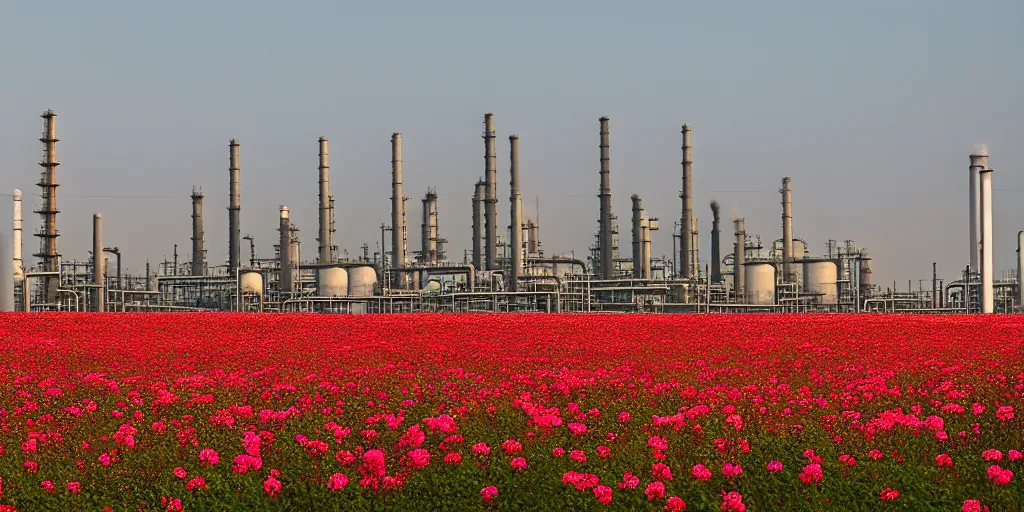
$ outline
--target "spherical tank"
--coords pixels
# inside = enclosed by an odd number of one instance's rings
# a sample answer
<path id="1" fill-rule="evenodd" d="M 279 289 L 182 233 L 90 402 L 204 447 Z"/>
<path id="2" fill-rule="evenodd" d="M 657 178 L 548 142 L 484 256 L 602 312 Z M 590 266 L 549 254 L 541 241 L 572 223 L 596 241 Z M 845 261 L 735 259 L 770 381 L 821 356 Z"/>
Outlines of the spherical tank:
<path id="1" fill-rule="evenodd" d="M 321 268 L 318 272 L 317 289 L 317 295 L 323 297 L 343 297 L 348 295 L 349 279 L 348 273 L 344 268 L 338 267 Z"/>
<path id="2" fill-rule="evenodd" d="M 774 304 L 775 296 L 776 270 L 774 264 L 766 262 L 746 262 L 744 265 L 744 287 L 747 303 L 758 305 L 769 305 Z"/>
<path id="3" fill-rule="evenodd" d="M 263 295 L 263 277 L 261 273 L 257 271 L 243 271 L 240 275 L 240 285 L 242 294 L 255 295 Z"/>
<path id="4" fill-rule="evenodd" d="M 376 270 L 370 266 L 349 268 L 348 295 L 354 297 L 366 297 L 373 296 L 375 286 L 377 282 L 377 277 Z"/>
<path id="5" fill-rule="evenodd" d="M 803 287 L 805 293 L 815 294 L 819 294 L 821 304 L 826 304 L 833 305 L 837 303 L 838 295 L 837 281 L 838 275 L 838 267 L 835 261 L 831 260 L 805 260 L 803 263 Z"/>

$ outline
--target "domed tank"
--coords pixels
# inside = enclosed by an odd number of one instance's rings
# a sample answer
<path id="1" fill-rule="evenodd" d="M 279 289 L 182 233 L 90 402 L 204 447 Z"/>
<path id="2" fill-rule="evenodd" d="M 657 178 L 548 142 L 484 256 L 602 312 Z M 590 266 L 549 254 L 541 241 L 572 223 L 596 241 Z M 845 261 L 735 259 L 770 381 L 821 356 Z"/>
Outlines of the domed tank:
<path id="1" fill-rule="evenodd" d="M 376 270 L 371 266 L 362 266 L 350 268 L 348 272 L 348 295 L 352 297 L 366 297 L 373 296 L 375 286 L 377 282 L 377 277 Z"/>
<path id="2" fill-rule="evenodd" d="M 767 262 L 746 262 L 744 265 L 744 289 L 747 303 L 757 305 L 774 305 L 775 297 L 776 270 L 774 264 Z"/>
<path id="3" fill-rule="evenodd" d="M 323 297 L 344 297 L 348 295 L 349 279 L 348 273 L 344 268 L 338 267 L 331 267 L 319 269 L 317 281 L 317 295 Z"/>
<path id="4" fill-rule="evenodd" d="M 240 286 L 242 294 L 253 295 L 263 295 L 263 275 L 258 271 L 248 270 L 240 272 Z"/>
<path id="5" fill-rule="evenodd" d="M 423 283 L 421 290 L 422 294 L 436 294 L 440 293 L 442 288 L 442 284 L 439 279 L 435 278 L 436 279 L 430 279 Z"/>
<path id="6" fill-rule="evenodd" d="M 805 293 L 819 294 L 820 303 L 830 305 L 837 304 L 838 296 L 837 280 L 838 274 L 838 267 L 835 261 L 826 259 L 809 259 L 803 261 L 803 287 Z"/>

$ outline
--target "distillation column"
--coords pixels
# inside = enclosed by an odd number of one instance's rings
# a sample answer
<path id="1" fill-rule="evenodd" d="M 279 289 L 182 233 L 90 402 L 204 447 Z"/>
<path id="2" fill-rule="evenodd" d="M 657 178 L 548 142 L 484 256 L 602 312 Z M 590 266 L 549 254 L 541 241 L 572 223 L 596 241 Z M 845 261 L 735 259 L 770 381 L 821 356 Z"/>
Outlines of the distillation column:
<path id="1" fill-rule="evenodd" d="M 969 225 L 970 267 L 972 272 L 980 272 L 980 247 L 981 223 L 980 200 L 981 189 L 980 180 L 980 172 L 988 167 L 988 154 L 987 145 L 980 144 L 975 147 L 975 151 L 969 157 L 970 161 L 969 174 Z"/>
<path id="2" fill-rule="evenodd" d="M 331 205 L 332 197 L 330 193 L 330 174 L 328 139 L 320 136 L 319 141 L 319 236 L 319 250 L 318 254 L 320 264 L 332 263 L 331 251 L 332 245 L 331 227 L 333 222 Z"/>
<path id="3" fill-rule="evenodd" d="M 710 203 L 713 216 L 713 223 L 711 235 L 711 270 L 710 283 L 715 284 L 721 282 L 721 267 L 720 244 L 720 206 L 715 200 Z"/>
<path id="4" fill-rule="evenodd" d="M 633 277 L 642 280 L 644 271 L 643 246 L 645 242 L 642 228 L 644 212 L 641 198 L 636 194 L 631 195 L 632 205 L 632 255 Z"/>
<path id="5" fill-rule="evenodd" d="M 744 268 L 745 258 L 745 241 L 744 218 L 738 218 L 734 220 L 735 234 L 734 261 L 734 293 L 736 298 L 736 302 L 741 302 L 744 295 L 743 291 L 745 274 Z"/>
<path id="6" fill-rule="evenodd" d="M 792 265 L 793 257 L 792 203 L 792 195 L 791 180 L 788 176 L 782 179 L 782 188 L 780 191 L 782 195 L 782 204 L 783 210 L 782 214 L 783 234 L 783 272 L 784 282 L 793 283 L 798 282 Z"/>
<path id="7" fill-rule="evenodd" d="M 106 261 L 103 247 L 102 234 L 102 217 L 101 213 L 95 213 L 93 217 L 93 284 L 95 287 L 93 290 L 93 312 L 101 312 L 105 311 L 105 298 L 106 289 L 104 276 L 106 267 Z"/>
<path id="8" fill-rule="evenodd" d="M 599 197 L 600 201 L 599 234 L 600 279 L 612 279 L 614 272 L 612 229 L 612 201 L 610 183 L 610 153 L 608 117 L 600 117 L 600 182 Z"/>
<path id="9" fill-rule="evenodd" d="M 473 264 L 475 269 L 480 270 L 484 269 L 484 252 L 483 247 L 484 227 L 485 191 L 486 183 L 482 180 L 478 180 L 475 185 L 472 208 L 473 215 L 472 224 L 472 238 Z"/>
<path id="10" fill-rule="evenodd" d="M 392 133 L 392 140 L 392 249 L 393 257 L 392 266 L 396 268 L 405 267 L 407 260 L 407 255 L 405 243 L 405 224 L 404 201 L 402 186 L 402 138 L 400 133 Z M 404 282 L 405 278 L 399 281 Z"/>
<path id="11" fill-rule="evenodd" d="M 56 157 L 56 143 L 60 140 L 56 138 L 55 120 L 56 114 L 51 110 L 47 110 L 41 116 L 44 120 L 44 131 L 40 141 L 44 146 L 44 152 L 42 160 L 39 165 L 44 168 L 38 185 L 41 190 L 42 203 L 39 209 L 34 212 L 41 215 L 43 219 L 43 227 L 35 235 L 40 238 L 40 252 L 34 255 L 42 260 L 41 270 L 45 272 L 60 272 L 60 255 L 57 249 L 57 239 L 59 235 L 56 222 L 59 211 L 57 207 L 56 192 L 58 185 L 56 178 L 56 168 L 60 165 Z M 52 304 L 57 301 L 57 291 L 60 281 L 59 277 L 50 275 L 42 279 L 45 301 Z"/>
<path id="12" fill-rule="evenodd" d="M 230 150 L 229 173 L 230 200 L 228 209 L 229 213 L 229 252 L 228 269 L 230 275 L 235 275 L 240 267 L 240 219 L 239 144 L 236 139 L 231 139 L 229 146 Z"/>
<path id="13" fill-rule="evenodd" d="M 202 190 L 194 188 L 191 196 L 192 202 L 192 253 L 191 276 L 202 276 L 205 272 L 205 259 L 204 238 L 203 215 L 203 195 Z"/>
<path id="14" fill-rule="evenodd" d="M 22 199 L 22 191 L 16 188 L 13 192 L 13 209 L 12 252 L 13 274 L 15 283 L 21 283 L 24 279 L 24 268 L 22 252 L 23 246 L 22 238 L 23 234 Z"/>
<path id="15" fill-rule="evenodd" d="M 522 204 L 519 179 L 519 137 L 512 134 L 509 138 L 510 144 L 510 204 L 510 215 L 511 219 L 510 240 L 512 263 L 511 261 L 510 291 L 515 292 L 519 291 L 519 280 L 523 270 L 523 250 L 522 233 L 523 229 L 522 216 Z"/>
<path id="16" fill-rule="evenodd" d="M 994 250 L 993 237 L 992 200 L 992 169 L 985 168 L 980 171 L 980 177 L 981 193 L 980 197 L 982 226 L 981 241 L 982 299 L 982 313 L 994 313 L 993 276 L 993 254 Z"/>
<path id="17" fill-rule="evenodd" d="M 282 294 L 282 301 L 293 291 L 292 278 L 291 243 L 290 214 L 289 209 L 286 205 L 281 205 L 279 211 L 280 216 L 279 221 L 279 249 L 278 251 L 280 264 L 279 281 L 279 290 Z"/>
<path id="18" fill-rule="evenodd" d="M 492 113 L 486 113 L 484 119 L 485 129 L 483 135 L 485 142 L 485 234 L 486 241 L 485 258 L 486 270 L 498 270 L 496 261 L 497 255 L 497 186 L 496 182 L 497 178 L 496 163 L 494 117 Z"/>
<path id="19" fill-rule="evenodd" d="M 1024 231 L 1019 231 L 1018 235 L 1017 262 L 1017 289 L 1016 291 L 1017 307 L 1024 307 L 1024 274 L 1021 273 L 1024 272 Z"/>
<path id="20" fill-rule="evenodd" d="M 694 277 L 699 274 L 693 270 L 698 264 L 692 254 L 693 250 L 692 243 L 693 236 L 692 232 L 693 224 L 692 193 L 692 167 L 693 163 L 692 152 L 692 132 L 689 125 L 685 124 L 682 127 L 682 147 L 683 157 L 682 166 L 683 170 L 682 183 L 682 188 L 680 196 L 682 200 L 682 211 L 680 241 L 680 267 L 682 272 L 680 277 L 686 279 Z"/>
<path id="21" fill-rule="evenodd" d="M 437 249 L 438 235 L 437 200 L 437 194 L 434 189 L 429 188 L 422 201 L 423 208 L 421 230 L 421 260 L 424 264 L 435 265 L 438 263 L 438 253 Z"/>

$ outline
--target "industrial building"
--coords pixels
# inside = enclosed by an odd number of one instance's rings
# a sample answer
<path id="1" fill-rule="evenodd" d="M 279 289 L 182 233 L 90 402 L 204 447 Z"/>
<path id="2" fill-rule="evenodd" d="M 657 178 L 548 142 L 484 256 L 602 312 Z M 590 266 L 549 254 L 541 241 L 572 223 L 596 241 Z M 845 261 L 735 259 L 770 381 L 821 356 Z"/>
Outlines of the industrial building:
<path id="1" fill-rule="evenodd" d="M 872 282 L 871 256 L 851 240 L 828 241 L 825 254 L 811 254 L 808 243 L 794 235 L 794 182 L 780 175 L 780 230 L 760 236 L 745 231 L 745 219 L 734 214 L 732 241 L 722 246 L 720 205 L 712 200 L 710 264 L 701 269 L 698 243 L 699 221 L 693 205 L 694 148 L 692 127 L 684 123 L 681 130 L 681 207 L 670 258 L 652 258 L 651 233 L 659 230 L 659 218 L 648 214 L 639 195 L 629 193 L 632 204 L 630 255 L 620 255 L 618 218 L 612 213 L 613 199 L 610 119 L 602 116 L 595 127 L 598 219 L 593 243 L 585 260 L 562 254 L 545 255 L 540 237 L 540 217 L 524 219 L 519 167 L 520 138 L 508 136 L 510 194 L 507 225 L 499 229 L 497 134 L 494 114 L 483 117 L 484 165 L 482 176 L 466 176 L 465 191 L 472 190 L 470 210 L 463 204 L 440 204 L 437 189 L 428 188 L 422 199 L 420 250 L 410 252 L 402 162 L 402 134 L 391 134 L 391 217 L 381 224 L 381 250 L 371 257 L 366 242 L 355 259 L 338 250 L 327 138 L 319 137 L 317 250 L 309 257 L 300 252 L 301 240 L 287 205 L 279 205 L 278 241 L 273 257 L 257 258 L 253 238 L 240 227 L 242 146 L 238 139 L 228 141 L 226 197 L 228 234 L 204 232 L 204 192 L 198 186 L 191 191 L 191 254 L 179 261 L 176 243 L 173 257 L 138 274 L 122 272 L 120 249 L 105 242 L 117 239 L 117 233 L 104 232 L 102 211 L 93 215 L 93 242 L 88 261 L 64 259 L 59 247 L 59 205 L 56 112 L 43 112 L 41 173 L 38 183 L 39 249 L 33 262 L 23 259 L 23 193 L 14 190 L 12 237 L 0 230 L 0 250 L 11 255 L 0 258 L 0 310 L 33 311 L 231 311 L 353 313 L 460 312 L 850 312 L 985 313 L 1021 311 L 1024 293 L 1018 279 L 1024 259 L 1024 230 L 1018 237 L 1018 268 L 1015 276 L 994 281 L 992 231 L 992 177 L 987 146 L 978 146 L 969 157 L 969 254 L 959 280 L 945 284 L 934 269 L 931 289 L 884 290 Z M 437 216 L 439 209 L 472 215 L 471 250 L 453 262 Z M 206 246 L 227 239 L 228 261 L 207 261 Z M 242 240 L 249 240 L 249 259 L 243 259 Z"/>

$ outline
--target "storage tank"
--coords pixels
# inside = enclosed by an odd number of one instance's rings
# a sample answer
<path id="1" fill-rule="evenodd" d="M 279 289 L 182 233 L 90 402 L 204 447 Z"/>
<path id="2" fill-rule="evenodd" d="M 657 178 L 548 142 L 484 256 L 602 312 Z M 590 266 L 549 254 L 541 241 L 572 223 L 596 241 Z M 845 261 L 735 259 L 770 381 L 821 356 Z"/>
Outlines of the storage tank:
<path id="1" fill-rule="evenodd" d="M 240 283 L 241 293 L 247 295 L 262 295 L 264 290 L 263 283 L 263 276 L 259 271 L 251 270 L 247 270 L 240 273 Z"/>
<path id="2" fill-rule="evenodd" d="M 748 304 L 763 305 L 769 305 L 774 304 L 775 298 L 776 270 L 773 263 L 767 262 L 755 262 L 744 262 L 744 285 L 746 301 Z"/>
<path id="3" fill-rule="evenodd" d="M 348 295 L 352 297 L 366 297 L 373 296 L 375 286 L 377 282 L 377 277 L 376 270 L 370 266 L 351 267 L 348 271 Z"/>
<path id="4" fill-rule="evenodd" d="M 563 263 L 553 263 L 552 274 L 556 277 L 564 279 L 566 275 L 572 273 L 572 264 L 570 260 L 573 256 L 566 254 L 555 254 L 553 259 L 566 261 Z"/>
<path id="5" fill-rule="evenodd" d="M 331 267 L 319 269 L 317 280 L 317 295 L 323 297 L 344 297 L 348 295 L 349 279 L 348 273 L 344 268 L 338 267 Z"/>
<path id="6" fill-rule="evenodd" d="M 838 275 L 838 267 L 836 261 L 825 259 L 804 259 L 803 264 L 803 289 L 805 293 L 817 294 L 821 304 L 833 305 L 837 303 L 838 297 L 838 289 L 837 285 Z"/>

